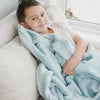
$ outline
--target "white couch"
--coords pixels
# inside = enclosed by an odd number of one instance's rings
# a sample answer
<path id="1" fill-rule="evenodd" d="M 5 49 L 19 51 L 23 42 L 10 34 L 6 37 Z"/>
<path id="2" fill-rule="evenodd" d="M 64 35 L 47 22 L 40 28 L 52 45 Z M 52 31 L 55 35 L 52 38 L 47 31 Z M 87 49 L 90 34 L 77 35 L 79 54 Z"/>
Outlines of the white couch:
<path id="1" fill-rule="evenodd" d="M 36 77 L 36 73 L 37 63 L 35 59 L 31 55 L 25 48 L 20 46 L 20 40 L 17 34 L 17 24 L 18 22 L 16 16 L 15 11 L 0 21 L 0 55 L 0 100 L 38 100 L 39 96 L 38 89 L 37 91 L 35 77 Z"/>
<path id="2" fill-rule="evenodd" d="M 14 11 L 6 17 L 1 20 L 0 21 L 0 100 L 42 100 L 42 99 L 39 94 L 36 85 L 36 75 L 37 63 L 35 59 L 25 48 L 20 45 L 20 41 L 17 30 L 17 26 L 18 22 L 16 16 L 16 11 Z M 59 10 L 58 9 L 60 8 L 53 7 L 49 7 L 51 8 L 47 9 L 47 13 L 49 17 L 52 21 L 54 20 L 58 21 L 64 19 L 63 13 Z M 56 15 L 55 13 L 56 11 Z"/>

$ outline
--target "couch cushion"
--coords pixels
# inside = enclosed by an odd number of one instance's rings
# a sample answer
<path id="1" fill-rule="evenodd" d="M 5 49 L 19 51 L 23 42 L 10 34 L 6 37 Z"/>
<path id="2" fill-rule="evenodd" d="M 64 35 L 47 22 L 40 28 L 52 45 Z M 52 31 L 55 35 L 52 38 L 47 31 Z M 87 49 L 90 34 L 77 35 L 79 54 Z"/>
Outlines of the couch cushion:
<path id="1" fill-rule="evenodd" d="M 16 11 L 14 11 L 6 17 L 1 20 L 0 21 L 0 47 L 7 43 L 9 41 L 16 36 L 17 32 L 17 26 L 18 22 L 16 16 Z"/>
<path id="2" fill-rule="evenodd" d="M 46 10 L 47 16 L 48 14 L 49 21 L 51 21 L 62 22 L 66 20 L 66 19 L 65 15 L 60 7 L 56 6 L 50 6 L 52 7 L 48 7 Z"/>
<path id="3" fill-rule="evenodd" d="M 39 96 L 39 95 L 36 85 L 36 71 L 37 65 L 36 61 L 31 55 L 25 48 L 20 46 L 20 41 L 18 37 L 17 35 L 17 37 L 6 45 L 1 48 L 0 51 L 0 100 L 37 100 Z"/>

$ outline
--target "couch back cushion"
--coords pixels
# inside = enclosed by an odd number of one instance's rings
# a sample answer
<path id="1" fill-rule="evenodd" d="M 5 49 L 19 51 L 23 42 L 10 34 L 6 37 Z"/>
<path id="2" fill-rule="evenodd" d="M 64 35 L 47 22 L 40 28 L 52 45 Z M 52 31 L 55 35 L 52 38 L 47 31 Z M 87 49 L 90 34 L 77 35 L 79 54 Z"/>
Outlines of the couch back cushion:
<path id="1" fill-rule="evenodd" d="M 18 22 L 16 16 L 16 11 L 14 11 L 6 17 L 1 20 L 0 21 L 0 47 L 1 47 L 15 37 L 17 33 L 17 26 Z"/>

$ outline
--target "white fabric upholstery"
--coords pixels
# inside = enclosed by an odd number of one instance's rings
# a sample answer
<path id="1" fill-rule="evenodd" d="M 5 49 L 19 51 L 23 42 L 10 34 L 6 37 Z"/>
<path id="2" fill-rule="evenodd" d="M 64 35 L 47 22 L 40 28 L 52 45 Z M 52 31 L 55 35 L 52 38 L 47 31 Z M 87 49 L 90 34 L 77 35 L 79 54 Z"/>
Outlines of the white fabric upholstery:
<path id="1" fill-rule="evenodd" d="M 6 45 L 1 48 L 0 51 L 0 100 L 37 100 L 39 96 L 38 89 L 37 91 L 36 84 L 36 71 L 37 65 L 36 61 L 31 55 L 25 48 L 20 46 L 20 42 L 18 36 L 17 37 Z"/>
<path id="2" fill-rule="evenodd" d="M 60 8 L 57 6 L 52 6 L 48 8 L 47 7 L 46 12 L 48 16 L 50 21 L 52 21 L 61 22 L 65 20 L 66 18 L 64 14 L 61 9 L 62 8 Z"/>
<path id="3" fill-rule="evenodd" d="M 18 20 L 17 22 L 16 13 L 15 15 L 16 11 L 13 12 L 9 15 L 8 16 L 1 20 L 0 21 L 0 47 L 7 43 L 9 41 L 14 38 L 17 33 L 17 26 Z"/>

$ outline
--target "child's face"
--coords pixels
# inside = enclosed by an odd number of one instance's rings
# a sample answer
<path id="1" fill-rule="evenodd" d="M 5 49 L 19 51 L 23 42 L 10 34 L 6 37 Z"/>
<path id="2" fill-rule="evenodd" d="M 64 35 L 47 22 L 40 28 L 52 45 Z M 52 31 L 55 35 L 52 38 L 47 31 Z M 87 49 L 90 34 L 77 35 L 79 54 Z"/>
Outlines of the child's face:
<path id="1" fill-rule="evenodd" d="M 23 23 L 19 23 L 22 25 L 26 28 L 30 29 L 36 32 L 41 33 L 45 32 L 47 30 L 48 22 L 48 18 L 45 12 L 45 9 L 40 5 L 36 6 L 32 6 L 28 8 L 25 9 L 25 22 Z"/>

